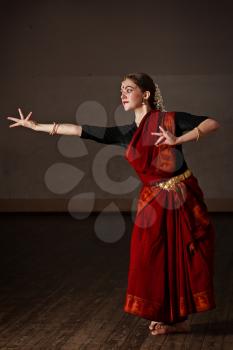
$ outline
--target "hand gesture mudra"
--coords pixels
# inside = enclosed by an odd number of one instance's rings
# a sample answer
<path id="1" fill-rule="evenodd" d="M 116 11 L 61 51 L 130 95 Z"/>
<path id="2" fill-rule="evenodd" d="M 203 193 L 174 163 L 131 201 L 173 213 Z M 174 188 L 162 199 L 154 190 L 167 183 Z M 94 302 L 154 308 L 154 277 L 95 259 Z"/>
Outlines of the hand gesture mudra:
<path id="1" fill-rule="evenodd" d="M 8 117 L 6 118 L 15 122 L 14 124 L 9 125 L 10 128 L 14 127 L 21 126 L 33 129 L 35 127 L 36 123 L 35 121 L 31 120 L 29 120 L 32 114 L 32 112 L 30 112 L 25 118 L 20 108 L 18 108 L 19 116 L 20 114 L 20 119 L 18 118 L 12 117 Z"/>
<path id="2" fill-rule="evenodd" d="M 168 130 L 164 130 L 160 125 L 159 127 L 161 131 L 162 132 L 151 132 L 151 134 L 160 136 L 155 143 L 156 146 L 163 145 L 163 144 L 170 145 L 175 145 L 176 143 L 177 137 L 169 131 Z"/>

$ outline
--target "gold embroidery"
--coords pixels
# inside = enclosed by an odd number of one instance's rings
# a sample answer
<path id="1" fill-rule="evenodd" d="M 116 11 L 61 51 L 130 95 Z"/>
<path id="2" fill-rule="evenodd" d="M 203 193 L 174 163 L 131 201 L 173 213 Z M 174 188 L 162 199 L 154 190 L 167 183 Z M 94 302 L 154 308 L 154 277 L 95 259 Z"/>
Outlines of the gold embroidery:
<path id="1" fill-rule="evenodd" d="M 211 301 L 210 293 L 207 291 L 202 291 L 204 292 L 195 293 L 194 296 L 194 300 L 196 307 L 197 311 L 204 311 L 210 309 L 213 303 L 212 299 Z"/>
<path id="2" fill-rule="evenodd" d="M 162 182 L 158 182 L 158 183 L 154 185 L 153 183 L 152 187 L 157 186 L 165 190 L 174 190 L 176 184 L 184 180 L 192 175 L 192 173 L 188 168 L 185 172 L 179 175 L 175 176 L 171 178 L 166 181 Z"/>
<path id="3" fill-rule="evenodd" d="M 161 192 L 161 188 L 160 190 L 159 188 L 153 189 L 149 186 L 145 186 L 142 193 L 141 194 L 140 198 L 138 199 L 137 210 L 137 214 L 153 199 Z"/>
<path id="4" fill-rule="evenodd" d="M 203 292 L 194 293 L 193 296 L 196 312 L 206 311 L 212 309 L 215 305 L 214 299 L 211 292 L 209 291 L 201 291 Z M 185 298 L 184 297 L 180 297 L 180 303 L 179 308 L 180 316 L 184 316 L 191 312 L 195 312 L 194 311 L 188 310 L 187 305 L 185 302 Z"/>
<path id="5" fill-rule="evenodd" d="M 169 190 L 167 191 L 173 190 L 180 193 L 183 199 L 184 197 L 185 199 L 185 189 L 181 188 L 183 187 L 177 185 L 183 180 L 188 177 L 192 174 L 190 170 L 188 169 L 183 173 L 181 174 L 171 178 L 169 180 L 162 182 L 158 182 L 151 185 L 145 185 L 142 191 L 138 200 L 137 209 L 137 214 L 153 199 L 160 193 L 162 189 L 165 190 Z"/>
<path id="6" fill-rule="evenodd" d="M 160 170 L 171 173 L 176 169 L 176 151 L 175 147 L 169 145 L 163 144 L 161 145 L 160 145 L 158 149 L 158 153 L 156 157 L 153 161 L 152 163 L 158 171 L 159 170 Z M 160 113 L 157 127 L 157 131 L 159 131 L 159 125 L 161 125 L 164 129 L 169 131 L 173 134 L 175 134 L 175 124 L 174 119 L 175 113 L 173 112 L 168 112 L 164 113 Z"/>
<path id="7" fill-rule="evenodd" d="M 159 303 L 153 303 L 149 301 L 133 295 L 127 293 L 126 295 L 126 299 L 124 309 L 124 311 L 138 315 L 144 315 L 151 316 L 155 315 L 157 310 L 159 309 L 160 305 Z"/>
<path id="8" fill-rule="evenodd" d="M 154 302 L 126 293 L 126 299 L 124 307 L 124 311 L 130 313 L 143 317 L 156 317 L 156 315 L 160 315 L 163 308 L 163 306 L 159 303 Z M 193 296 L 195 307 L 190 307 L 188 303 L 186 302 L 186 298 L 180 296 L 179 312 L 179 316 L 183 317 L 191 313 L 199 312 L 203 311 L 207 311 L 215 307 L 214 297 L 210 291 L 201 291 L 203 292 L 194 293 Z M 171 308 L 170 313 L 171 319 L 173 319 L 173 311 Z"/>

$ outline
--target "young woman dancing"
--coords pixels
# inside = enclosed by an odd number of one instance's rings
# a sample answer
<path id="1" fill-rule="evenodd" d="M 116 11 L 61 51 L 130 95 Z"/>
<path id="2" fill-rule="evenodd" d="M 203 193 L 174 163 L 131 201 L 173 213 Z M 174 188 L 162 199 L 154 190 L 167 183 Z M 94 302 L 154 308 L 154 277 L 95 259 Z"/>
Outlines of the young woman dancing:
<path id="1" fill-rule="evenodd" d="M 124 311 L 152 321 L 149 326 L 152 335 L 179 332 L 187 332 L 191 330 L 188 320 L 189 314 L 210 310 L 216 307 L 215 303 L 213 279 L 214 271 L 214 254 L 215 232 L 204 200 L 204 196 L 197 179 L 187 165 L 182 152 L 182 144 L 193 140 L 197 141 L 211 132 L 217 130 L 220 126 L 216 119 L 205 116 L 198 116 L 183 112 L 166 112 L 160 90 L 151 77 L 144 73 L 133 73 L 125 76 L 121 83 L 121 98 L 125 111 L 133 110 L 135 114 L 135 119 L 133 123 L 121 126 L 108 127 L 68 124 L 41 124 L 30 119 L 31 112 L 25 117 L 19 108 L 20 118 L 7 117 L 14 122 L 10 127 L 22 126 L 37 131 L 48 132 L 52 135 L 56 134 L 65 135 L 76 135 L 84 139 L 88 139 L 107 144 L 117 144 L 125 148 L 125 158 L 137 173 L 142 183 L 137 204 L 136 213 L 131 239 L 128 282 L 124 306 Z"/>

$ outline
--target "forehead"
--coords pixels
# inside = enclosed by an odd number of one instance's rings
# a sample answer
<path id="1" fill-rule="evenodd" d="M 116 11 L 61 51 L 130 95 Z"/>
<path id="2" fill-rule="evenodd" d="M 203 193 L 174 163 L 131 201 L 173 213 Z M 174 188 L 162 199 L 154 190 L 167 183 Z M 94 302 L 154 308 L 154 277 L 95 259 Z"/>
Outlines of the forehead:
<path id="1" fill-rule="evenodd" d="M 123 82 L 122 80 L 121 87 L 123 89 L 124 89 L 128 87 L 128 86 L 131 87 L 137 87 L 137 85 L 131 80 L 127 78 L 127 80 L 126 78 Z"/>

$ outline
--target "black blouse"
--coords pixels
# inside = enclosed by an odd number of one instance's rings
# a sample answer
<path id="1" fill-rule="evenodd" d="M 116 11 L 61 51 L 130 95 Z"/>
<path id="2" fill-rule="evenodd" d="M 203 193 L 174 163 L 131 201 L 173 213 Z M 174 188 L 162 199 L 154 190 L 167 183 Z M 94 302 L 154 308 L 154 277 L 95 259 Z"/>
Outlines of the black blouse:
<path id="1" fill-rule="evenodd" d="M 137 129 L 137 126 L 135 122 L 126 125 L 110 127 L 106 127 L 87 125 L 86 124 L 82 125 L 82 133 L 80 137 L 86 139 L 90 139 L 100 143 L 109 144 L 115 144 L 119 145 L 123 147 L 127 147 L 132 138 L 134 133 Z M 180 136 L 185 132 L 192 130 L 193 128 L 197 126 L 203 121 L 209 117 L 193 115 L 189 113 L 183 112 L 176 112 L 175 117 L 176 136 Z"/>
<path id="2" fill-rule="evenodd" d="M 134 121 L 133 123 L 121 126 L 107 127 L 96 126 L 86 125 L 87 124 L 82 125 L 82 132 L 80 137 L 86 139 L 90 139 L 100 143 L 109 144 L 115 144 L 126 148 L 130 142 L 132 138 L 134 133 L 137 129 L 137 125 Z M 175 117 L 175 135 L 178 136 L 182 135 L 183 133 L 191 130 L 209 117 L 203 116 L 199 116 L 184 112 L 176 112 Z M 174 171 L 173 176 L 179 175 L 185 171 L 188 167 L 183 154 L 182 148 L 182 144 L 174 146 L 177 150 L 176 170 Z"/>

